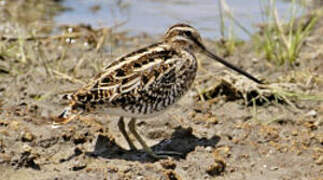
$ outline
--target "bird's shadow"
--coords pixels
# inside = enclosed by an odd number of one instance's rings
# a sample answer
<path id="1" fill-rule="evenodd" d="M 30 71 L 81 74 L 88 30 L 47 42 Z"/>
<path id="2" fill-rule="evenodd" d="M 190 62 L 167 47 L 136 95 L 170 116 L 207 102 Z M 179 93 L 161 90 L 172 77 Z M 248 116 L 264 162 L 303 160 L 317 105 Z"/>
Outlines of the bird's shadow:
<path id="1" fill-rule="evenodd" d="M 162 151 L 170 151 L 182 154 L 181 156 L 170 156 L 179 159 L 185 159 L 188 153 L 192 152 L 198 146 L 204 146 L 204 147 L 208 146 L 215 147 L 220 140 L 220 136 L 214 136 L 210 139 L 204 138 L 199 138 L 192 134 L 192 128 L 184 128 L 180 126 L 175 129 L 175 130 L 170 139 L 164 140 L 155 145 L 151 147 L 155 152 Z M 135 150 L 137 151 L 129 150 L 125 150 L 112 140 L 112 141 L 107 137 L 102 135 L 98 135 L 94 150 L 93 152 L 86 152 L 86 156 L 87 155 L 94 157 L 100 157 L 110 159 L 122 159 L 130 161 L 151 162 L 157 161 L 153 158 L 146 153 L 141 150 Z"/>

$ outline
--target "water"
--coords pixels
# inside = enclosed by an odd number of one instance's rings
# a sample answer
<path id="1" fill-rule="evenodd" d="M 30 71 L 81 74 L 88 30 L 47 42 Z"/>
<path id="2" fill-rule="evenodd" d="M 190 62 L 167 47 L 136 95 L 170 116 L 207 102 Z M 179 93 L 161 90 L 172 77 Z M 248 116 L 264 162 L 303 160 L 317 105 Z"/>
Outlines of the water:
<path id="1" fill-rule="evenodd" d="M 127 22 L 118 29 L 119 31 L 127 30 L 131 35 L 135 35 L 144 32 L 152 35 L 164 33 L 168 27 L 176 23 L 183 22 L 188 23 L 197 28 L 201 32 L 202 37 L 213 38 L 220 38 L 219 0 L 64 0 L 63 5 L 72 9 L 62 13 L 55 18 L 57 24 L 89 24 L 93 27 L 109 27 L 119 23 Z M 251 32 L 256 32 L 255 25 L 262 22 L 262 16 L 261 3 L 265 0 L 228 0 L 227 2 L 235 17 L 239 22 Z M 277 1 L 276 3 L 279 14 L 285 16 L 290 12 L 291 4 L 287 1 Z M 237 27 L 233 26 L 234 30 L 236 36 L 241 39 L 249 39 L 248 35 Z M 94 7 L 99 7 L 96 11 Z"/>

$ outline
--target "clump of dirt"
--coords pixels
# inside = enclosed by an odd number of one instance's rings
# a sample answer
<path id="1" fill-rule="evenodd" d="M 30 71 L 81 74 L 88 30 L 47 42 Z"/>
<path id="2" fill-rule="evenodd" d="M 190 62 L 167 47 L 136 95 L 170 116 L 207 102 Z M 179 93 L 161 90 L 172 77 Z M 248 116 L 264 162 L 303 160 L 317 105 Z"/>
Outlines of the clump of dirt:
<path id="1" fill-rule="evenodd" d="M 23 22 L 18 20 L 7 12 L 18 5 L 7 0 L 6 11 L 0 11 L 3 23 L 4 16 L 9 17 L 4 26 L 10 29 L 19 29 L 11 33 L 0 31 L 0 59 L 0 179 L 173 179 L 264 179 L 321 179 L 323 154 L 322 121 L 323 109 L 321 93 L 323 89 L 322 72 L 323 22 L 320 18 L 312 34 L 306 41 L 304 49 L 300 55 L 300 65 L 288 70 L 271 66 L 268 62 L 262 59 L 249 61 L 258 57 L 250 48 L 247 43 L 239 48 L 228 60 L 258 77 L 266 79 L 267 84 L 259 85 L 251 82 L 243 77 L 227 71 L 207 58 L 198 56 L 202 63 L 193 88 L 176 106 L 163 115 L 151 119 L 139 120 L 137 129 L 154 151 L 179 151 L 183 156 L 160 160 L 153 159 L 141 150 L 131 152 L 117 127 L 117 118 L 104 114 L 92 114 L 80 117 L 69 123 L 59 126 L 53 126 L 52 121 L 63 109 L 67 102 L 61 98 L 66 94 L 80 87 L 114 59 L 121 55 L 157 40 L 147 35 L 130 37 L 125 33 L 117 33 L 111 28 L 94 29 L 89 26 L 63 26 L 56 36 L 36 24 L 18 25 Z M 42 14 L 34 14 L 28 11 L 36 21 L 42 22 Z M 56 1 L 36 1 L 48 8 L 48 3 L 58 5 Z M 206 44 L 211 50 L 215 48 L 215 41 L 205 40 Z M 46 14 L 44 22 L 52 22 L 51 15 Z M 28 36 L 34 32 L 42 32 L 36 36 Z M 24 4 L 30 1 L 19 1 Z M 31 7 L 26 5 L 18 7 Z"/>

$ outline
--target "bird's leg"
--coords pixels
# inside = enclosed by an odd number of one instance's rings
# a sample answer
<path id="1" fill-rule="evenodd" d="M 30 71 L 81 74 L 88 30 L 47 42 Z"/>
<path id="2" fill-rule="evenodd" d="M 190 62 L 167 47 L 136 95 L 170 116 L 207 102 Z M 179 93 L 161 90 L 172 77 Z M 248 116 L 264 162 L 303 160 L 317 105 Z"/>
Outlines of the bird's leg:
<path id="1" fill-rule="evenodd" d="M 131 118 L 131 119 L 128 125 L 129 129 L 131 132 L 136 138 L 139 142 L 143 148 L 145 152 L 146 152 L 151 156 L 158 159 L 161 158 L 152 151 L 152 150 L 145 142 L 137 132 L 136 129 L 136 120 L 135 118 Z"/>
<path id="2" fill-rule="evenodd" d="M 123 119 L 122 115 L 119 119 L 118 124 L 119 129 L 126 140 L 131 150 L 137 150 L 137 149 L 134 145 L 127 133 L 125 129 L 124 117 Z"/>
<path id="3" fill-rule="evenodd" d="M 144 151 L 148 153 L 151 156 L 156 159 L 163 159 L 168 158 L 167 154 L 168 155 L 182 156 L 182 154 L 177 152 L 167 151 L 163 151 L 157 152 L 157 154 L 149 147 L 138 133 L 137 134 L 136 127 L 136 119 L 132 117 L 128 125 L 129 129 L 131 132 L 136 138 L 142 146 Z"/>

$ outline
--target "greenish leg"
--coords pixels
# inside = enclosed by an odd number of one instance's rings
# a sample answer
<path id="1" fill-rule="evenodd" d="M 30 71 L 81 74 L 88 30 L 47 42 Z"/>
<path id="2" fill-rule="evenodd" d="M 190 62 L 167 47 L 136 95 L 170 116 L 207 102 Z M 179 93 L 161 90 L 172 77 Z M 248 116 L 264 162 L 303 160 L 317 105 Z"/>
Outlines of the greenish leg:
<path id="1" fill-rule="evenodd" d="M 124 118 L 122 117 L 120 117 L 118 123 L 118 125 L 119 129 L 126 140 L 131 150 L 137 150 L 137 149 L 134 145 L 127 133 L 125 129 L 125 127 Z"/>

